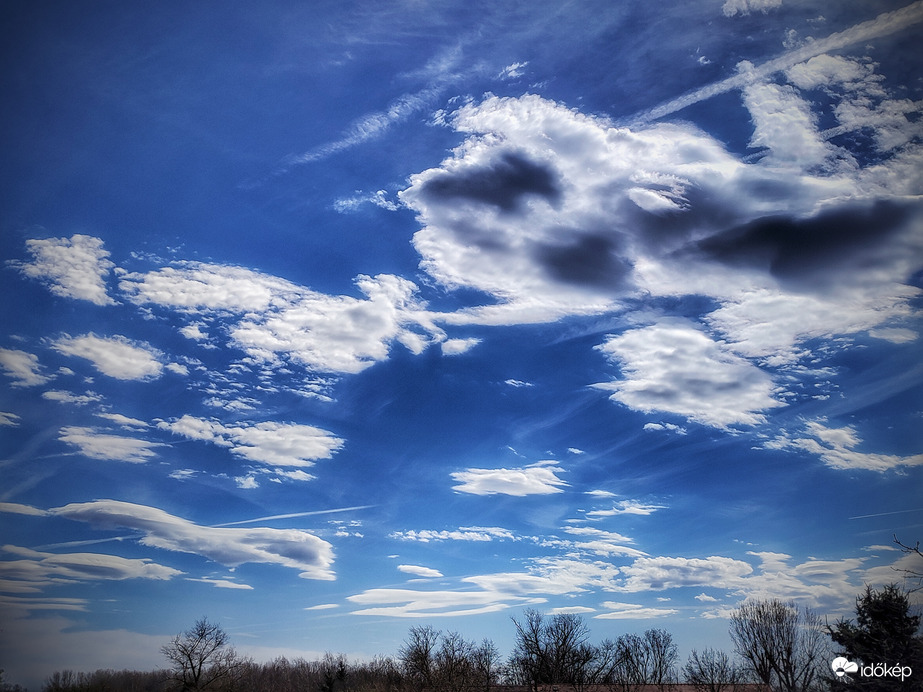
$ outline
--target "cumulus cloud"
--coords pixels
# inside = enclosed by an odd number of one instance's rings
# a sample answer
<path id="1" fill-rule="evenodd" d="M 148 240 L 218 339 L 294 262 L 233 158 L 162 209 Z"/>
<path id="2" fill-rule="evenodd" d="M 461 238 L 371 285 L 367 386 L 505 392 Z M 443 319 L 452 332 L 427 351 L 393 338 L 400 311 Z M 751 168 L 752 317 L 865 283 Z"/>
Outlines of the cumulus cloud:
<path id="1" fill-rule="evenodd" d="M 90 361 L 98 371 L 110 377 L 123 380 L 141 380 L 158 378 L 164 368 L 160 360 L 161 354 L 148 344 L 132 341 L 123 336 L 99 337 L 92 333 L 77 337 L 65 336 L 54 343 L 54 349 L 65 355 L 83 358 Z"/>
<path id="2" fill-rule="evenodd" d="M 782 5 L 782 0 L 726 0 L 722 7 L 722 11 L 725 16 L 730 17 L 737 15 L 747 15 L 755 11 L 766 13 L 770 10 L 778 8 Z"/>
<path id="3" fill-rule="evenodd" d="M 53 401 L 66 404 L 73 404 L 79 406 L 84 406 L 91 403 L 102 401 L 102 396 L 92 391 L 87 391 L 83 394 L 76 394 L 61 390 L 49 390 L 42 393 L 42 398 L 49 401 Z"/>
<path id="4" fill-rule="evenodd" d="M 343 445 L 344 441 L 325 430 L 313 426 L 272 421 L 258 422 L 242 422 L 232 425 L 226 425 L 215 419 L 206 419 L 185 415 L 175 421 L 159 421 L 158 427 L 189 439 L 209 442 L 228 449 L 235 455 L 254 462 L 284 467 L 312 467 L 315 460 L 331 458 Z"/>
<path id="5" fill-rule="evenodd" d="M 58 439 L 63 442 L 77 448 L 79 452 L 85 456 L 96 459 L 121 461 L 131 463 L 145 463 L 155 456 L 154 447 L 167 446 L 160 443 L 156 443 L 141 439 L 112 434 L 102 431 L 98 428 L 77 426 L 65 426 L 60 429 Z"/>
<path id="6" fill-rule="evenodd" d="M 232 346 L 242 349 L 258 362 L 274 363 L 283 358 L 321 372 L 340 373 L 357 373 L 387 357 L 392 344 L 399 343 L 414 353 L 420 353 L 430 344 L 443 340 L 444 332 L 434 326 L 422 302 L 416 296 L 417 286 L 410 281 L 393 275 L 359 276 L 355 284 L 365 298 L 322 294 L 280 278 L 237 267 L 196 263 L 184 263 L 143 274 L 126 274 L 119 285 L 133 303 L 157 305 L 198 317 L 183 334 L 191 338 L 202 339 L 201 320 L 222 316 L 231 320 L 225 327 Z"/>
<path id="7" fill-rule="evenodd" d="M 774 384 L 769 376 L 751 363 L 712 339 L 688 321 L 677 319 L 664 320 L 657 324 L 627 331 L 617 336 L 610 337 L 598 348 L 620 367 L 622 375 L 620 380 L 592 385 L 599 389 L 612 392 L 610 399 L 637 410 L 648 412 L 658 411 L 677 414 L 707 425 L 723 428 L 736 424 L 753 425 L 765 421 L 764 411 L 784 404 L 773 397 Z"/>
<path id="8" fill-rule="evenodd" d="M 461 527 L 456 530 L 410 530 L 390 533 L 388 537 L 400 540 L 423 542 L 452 540 L 463 541 L 488 542 L 496 539 L 505 540 L 515 540 L 516 536 L 507 529 L 496 527 Z"/>
<path id="9" fill-rule="evenodd" d="M 478 495 L 503 494 L 517 496 L 523 496 L 537 494 L 550 494 L 562 492 L 561 486 L 568 486 L 566 482 L 556 476 L 561 470 L 554 461 L 543 461 L 524 467 L 508 469 L 504 468 L 488 469 L 471 468 L 451 474 L 452 479 L 459 483 L 452 488 L 460 492 Z"/>
<path id="10" fill-rule="evenodd" d="M 299 570 L 301 578 L 328 580 L 335 578 L 331 568 L 333 561 L 332 545 L 307 531 L 295 529 L 206 527 L 170 514 L 157 508 L 115 500 L 98 500 L 92 502 L 71 504 L 50 510 L 55 516 L 88 523 L 98 528 L 121 528 L 139 531 L 143 534 L 139 540 L 142 545 L 170 551 L 195 554 L 229 567 L 235 567 L 245 563 L 275 564 Z"/>
<path id="11" fill-rule="evenodd" d="M 69 238 L 30 239 L 26 241 L 26 246 L 33 258 L 32 262 L 12 262 L 25 276 L 43 281 L 55 295 L 71 298 L 86 300 L 98 305 L 105 305 L 115 303 L 107 294 L 105 281 L 114 265 L 108 258 L 110 253 L 103 249 L 103 243 L 99 238 L 76 234 Z"/>
<path id="12" fill-rule="evenodd" d="M 13 380 L 12 386 L 19 387 L 37 386 L 50 380 L 50 377 L 42 374 L 42 368 L 36 355 L 24 351 L 2 348 L 0 352 L 0 367 L 4 370 L 5 374 Z"/>
<path id="13" fill-rule="evenodd" d="M 442 353 L 446 355 L 457 355 L 465 353 L 481 342 L 480 338 L 468 338 L 466 339 L 448 339 L 441 344 Z"/>
<path id="14" fill-rule="evenodd" d="M 771 449 L 795 449 L 816 455 L 831 468 L 845 470 L 863 470 L 883 472 L 902 467 L 923 465 L 923 454 L 904 456 L 861 451 L 855 448 L 861 446 L 863 442 L 854 426 L 845 426 L 838 428 L 829 427 L 820 421 L 810 421 L 805 424 L 803 436 L 785 432 L 770 441 L 764 443 L 764 447 Z"/>
<path id="15" fill-rule="evenodd" d="M 397 569 L 402 572 L 424 578 L 434 578 L 441 577 L 444 575 L 437 570 L 426 567 L 414 565 L 398 565 Z"/>

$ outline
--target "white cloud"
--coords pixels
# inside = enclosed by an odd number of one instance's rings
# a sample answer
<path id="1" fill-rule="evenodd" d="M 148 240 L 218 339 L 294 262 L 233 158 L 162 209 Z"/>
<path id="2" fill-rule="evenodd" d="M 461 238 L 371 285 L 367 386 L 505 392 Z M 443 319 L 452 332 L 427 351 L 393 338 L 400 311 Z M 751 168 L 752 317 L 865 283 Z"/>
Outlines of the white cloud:
<path id="1" fill-rule="evenodd" d="M 281 357 L 318 371 L 336 373 L 357 373 L 387 357 L 392 344 L 399 343 L 414 353 L 420 353 L 430 344 L 443 340 L 444 333 L 434 326 L 422 303 L 416 296 L 417 286 L 410 281 L 393 275 L 359 276 L 354 283 L 365 298 L 322 294 L 282 279 L 242 268 L 196 263 L 186 263 L 143 274 L 124 275 L 120 286 L 136 304 L 154 304 L 203 318 L 232 317 L 227 329 L 231 345 L 242 349 L 257 362 L 274 364 Z M 195 339 L 201 335 L 200 320 L 194 323 L 195 331 L 186 330 L 185 335 Z"/>
<path id="2" fill-rule="evenodd" d="M 754 130 L 749 146 L 756 148 L 764 147 L 768 148 L 764 164 L 783 167 L 790 167 L 799 172 L 821 166 L 836 154 L 834 148 L 826 143 L 820 135 L 810 105 L 801 98 L 794 88 L 768 83 L 755 83 L 743 88 L 744 103 L 753 118 Z"/>
<path id="3" fill-rule="evenodd" d="M 235 477 L 234 480 L 238 488 L 245 489 L 254 489 L 259 487 L 255 477 L 251 475 L 247 476 Z"/>
<path id="4" fill-rule="evenodd" d="M 556 473 L 561 471 L 556 462 L 550 461 L 544 461 L 524 467 L 508 469 L 504 468 L 488 469 L 470 468 L 464 471 L 451 473 L 452 479 L 459 483 L 452 488 L 460 492 L 480 495 L 503 494 L 517 496 L 523 496 L 537 494 L 549 494 L 563 492 L 560 486 L 568 486 L 566 482 L 557 477 Z"/>
<path id="5" fill-rule="evenodd" d="M 12 386 L 17 387 L 37 386 L 50 380 L 51 378 L 41 373 L 42 368 L 36 355 L 24 351 L 0 348 L 0 366 L 8 377 L 13 379 Z"/>
<path id="6" fill-rule="evenodd" d="M 349 213 L 355 211 L 364 204 L 372 204 L 389 211 L 397 211 L 400 207 L 400 203 L 389 199 L 385 190 L 379 190 L 374 193 L 368 193 L 364 194 L 358 191 L 351 197 L 338 199 L 334 203 L 334 209 L 341 213 Z"/>
<path id="7" fill-rule="evenodd" d="M 839 428 L 831 428 L 818 421 L 809 421 L 804 425 L 805 436 L 795 436 L 785 432 L 768 442 L 764 443 L 764 447 L 771 449 L 795 449 L 817 455 L 824 463 L 834 469 L 847 470 L 857 469 L 882 472 L 901 467 L 923 465 L 923 454 L 904 456 L 859 451 L 855 448 L 862 444 L 862 440 L 853 426 L 846 426 Z"/>
<path id="8" fill-rule="evenodd" d="M 507 66 L 499 73 L 498 78 L 505 80 L 517 79 L 523 76 L 523 69 L 528 65 L 528 61 L 522 62 L 515 62 Z"/>
<path id="9" fill-rule="evenodd" d="M 102 400 L 102 396 L 92 391 L 88 391 L 80 395 L 65 391 L 59 390 L 49 390 L 42 393 L 42 398 L 51 401 L 62 403 L 73 404 L 79 406 L 83 406 L 92 403 L 98 402 Z"/>
<path id="10" fill-rule="evenodd" d="M 106 413 L 97 413 L 96 415 L 101 418 L 108 420 L 116 424 L 125 429 L 146 428 L 150 426 L 147 423 L 138 419 L 129 417 L 122 414 Z"/>
<path id="11" fill-rule="evenodd" d="M 100 528 L 126 528 L 142 532 L 141 544 L 160 549 L 199 555 L 229 567 L 247 563 L 275 564 L 300 570 L 301 578 L 328 580 L 335 579 L 331 567 L 333 560 L 332 546 L 327 542 L 306 531 L 296 529 L 207 527 L 201 526 L 153 507 L 113 500 L 98 500 L 92 502 L 71 504 L 50 510 L 52 514 L 77 521 L 83 521 Z"/>
<path id="12" fill-rule="evenodd" d="M 642 620 L 678 614 L 679 610 L 673 609 L 656 608 L 646 607 L 636 604 L 607 601 L 600 605 L 610 611 L 593 616 L 595 619 L 633 619 Z"/>
<path id="13" fill-rule="evenodd" d="M 508 385 L 516 388 L 531 387 L 536 386 L 532 383 L 523 381 L 515 379 L 508 379 L 503 382 Z"/>
<path id="14" fill-rule="evenodd" d="M 771 9 L 776 9 L 782 5 L 782 0 L 726 0 L 722 7 L 722 11 L 725 16 L 730 17 L 737 15 L 747 15 L 755 11 L 766 13 Z"/>
<path id="15" fill-rule="evenodd" d="M 701 602 L 717 602 L 719 599 L 713 597 L 705 593 L 702 593 L 694 597 L 695 599 Z"/>
<path id="16" fill-rule="evenodd" d="M 588 527 L 568 527 L 563 530 L 572 535 L 580 537 L 574 544 L 574 548 L 579 550 L 597 555 L 606 556 L 622 555 L 636 557 L 646 556 L 646 553 L 624 544 L 629 543 L 634 543 L 633 539 L 617 533 Z"/>
<path id="17" fill-rule="evenodd" d="M 741 579 L 753 573 L 753 567 L 745 562 L 726 557 L 712 556 L 707 558 L 662 557 L 644 557 L 636 559 L 632 565 L 621 568 L 621 572 L 626 577 L 618 590 L 628 592 L 639 592 L 691 586 L 710 586 L 718 588 L 727 588 L 741 585 Z"/>
<path id="18" fill-rule="evenodd" d="M 395 589 L 377 588 L 347 597 L 349 602 L 362 606 L 370 606 L 351 611 L 356 615 L 422 618 L 466 616 L 494 612 L 515 606 L 537 604 L 544 600 L 506 594 L 499 595 L 491 591 L 457 591 L 449 590 L 423 591 L 408 589 Z"/>
<path id="19" fill-rule="evenodd" d="M 643 427 L 644 430 L 666 430 L 681 435 L 687 434 L 686 428 L 670 423 L 652 423 L 646 423 Z"/>
<path id="20" fill-rule="evenodd" d="M 388 537 L 400 540 L 423 542 L 451 540 L 464 541 L 487 542 L 497 539 L 504 540 L 516 540 L 515 535 L 507 529 L 496 527 L 460 527 L 459 529 L 450 531 L 446 530 L 411 530 L 391 533 Z"/>
<path id="21" fill-rule="evenodd" d="M 584 606 L 566 606 L 562 607 L 557 607 L 546 610 L 549 615 L 564 614 L 584 614 L 594 612 L 596 612 L 596 609 Z"/>
<path id="22" fill-rule="evenodd" d="M 762 411 L 783 405 L 772 396 L 774 387 L 771 378 L 748 361 L 736 355 L 685 320 L 665 319 L 658 324 L 628 331 L 609 338 L 598 348 L 621 367 L 622 380 L 592 385 L 597 388 L 613 392 L 610 398 L 631 408 L 645 412 L 659 411 L 677 414 L 706 425 L 723 428 L 736 424 L 753 425 L 765 421 Z"/>
<path id="23" fill-rule="evenodd" d="M 160 580 L 168 580 L 183 573 L 178 570 L 155 563 L 148 559 L 129 559 L 112 555 L 93 553 L 71 553 L 57 554 L 6 545 L 1 549 L 22 559 L 0 561 L 0 578 L 29 585 L 41 586 L 49 583 L 60 584 L 72 581 L 121 580 L 138 578 Z"/>
<path id="24" fill-rule="evenodd" d="M 152 448 L 165 445 L 140 439 L 102 432 L 98 428 L 75 426 L 67 426 L 60 429 L 58 439 L 76 448 L 85 456 L 96 459 L 121 461 L 131 463 L 143 463 L 148 461 L 156 455 Z"/>
<path id="25" fill-rule="evenodd" d="M 17 415 L 10 412 L 6 412 L 0 411 L 0 426 L 15 427 L 19 425 L 20 416 Z"/>
<path id="26" fill-rule="evenodd" d="M 245 584 L 224 579 L 202 578 L 187 578 L 187 581 L 195 581 L 210 584 L 218 588 L 241 590 L 253 590 L 252 586 Z"/>
<path id="27" fill-rule="evenodd" d="M 321 604 L 303 608 L 307 611 L 322 610 L 336 609 L 340 607 L 339 604 L 331 603 L 326 604 Z"/>
<path id="28" fill-rule="evenodd" d="M 156 378 L 160 376 L 163 366 L 159 359 L 162 355 L 148 344 L 132 341 L 123 336 L 99 337 L 93 334 L 77 337 L 64 336 L 54 344 L 54 349 L 65 355 L 88 359 L 98 371 L 110 377 L 123 380 L 143 380 Z"/>
<path id="29" fill-rule="evenodd" d="M 241 422 L 234 425 L 226 425 L 214 419 L 204 419 L 186 415 L 171 422 L 161 421 L 157 427 L 189 439 L 205 441 L 227 448 L 235 455 L 254 462 L 284 467 L 312 467 L 315 460 L 331 458 L 343 445 L 344 441 L 325 430 L 313 426 L 269 421 L 255 423 Z"/>
<path id="30" fill-rule="evenodd" d="M 18 503 L 0 502 L 0 512 L 19 514 L 31 516 L 48 516 L 48 512 L 29 505 L 25 505 Z"/>
<path id="31" fill-rule="evenodd" d="M 414 565 L 403 565 L 398 565 L 397 569 L 402 572 L 420 577 L 429 578 L 443 577 L 443 574 L 437 570 L 431 568 Z"/>
<path id="32" fill-rule="evenodd" d="M 98 238 L 77 234 L 69 238 L 31 239 L 26 241 L 26 245 L 33 258 L 32 263 L 16 262 L 10 263 L 25 275 L 43 281 L 55 295 L 71 298 L 87 300 L 97 305 L 114 304 L 113 300 L 107 295 L 105 281 L 114 264 L 107 259 L 110 253 L 103 249 L 103 242 Z"/>
<path id="33" fill-rule="evenodd" d="M 592 519 L 599 519 L 613 516 L 626 515 L 630 515 L 647 516 L 660 509 L 665 509 L 663 505 L 646 504 L 635 500 L 625 500 L 614 503 L 611 509 L 599 510 L 593 510 L 586 513 L 587 518 Z M 610 493 L 602 496 L 612 496 Z"/>
<path id="34" fill-rule="evenodd" d="M 468 338 L 466 339 L 448 339 L 441 344 L 441 350 L 444 355 L 457 355 L 465 353 L 481 342 L 480 338 Z"/>

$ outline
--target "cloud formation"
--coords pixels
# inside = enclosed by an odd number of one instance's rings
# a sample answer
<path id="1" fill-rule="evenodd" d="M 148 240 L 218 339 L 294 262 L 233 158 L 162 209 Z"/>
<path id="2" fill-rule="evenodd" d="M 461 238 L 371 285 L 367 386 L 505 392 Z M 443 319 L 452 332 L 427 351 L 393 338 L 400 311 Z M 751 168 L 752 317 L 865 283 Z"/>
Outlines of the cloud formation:
<path id="1" fill-rule="evenodd" d="M 148 461 L 156 455 L 152 448 L 165 445 L 141 439 L 108 433 L 94 427 L 72 426 L 65 426 L 60 429 L 58 439 L 63 442 L 74 447 L 85 456 L 96 459 L 121 461 L 131 463 L 143 463 Z"/>
<path id="2" fill-rule="evenodd" d="M 563 492 L 562 487 L 569 485 L 555 474 L 561 470 L 554 461 L 543 461 L 524 467 L 509 469 L 505 468 L 489 469 L 472 468 L 451 474 L 452 479 L 459 483 L 452 488 L 459 492 L 479 495 L 501 494 L 519 496 L 538 494 L 550 494 Z"/>
<path id="3" fill-rule="evenodd" d="M 90 301 L 97 305 L 108 305 L 116 302 L 108 296 L 105 282 L 114 265 L 108 258 L 110 253 L 103 249 L 103 243 L 99 238 L 78 234 L 69 238 L 30 239 L 26 241 L 27 249 L 33 257 L 33 262 L 11 262 L 12 266 L 19 269 L 25 276 L 39 280 L 46 284 L 51 292 L 59 296 Z"/>
<path id="4" fill-rule="evenodd" d="M 631 330 L 610 338 L 598 348 L 621 368 L 621 380 L 592 385 L 600 390 L 613 392 L 610 398 L 631 408 L 647 412 L 669 412 L 713 427 L 726 428 L 735 424 L 753 425 L 766 421 L 762 411 L 784 405 L 772 396 L 774 387 L 771 377 L 745 359 L 722 347 L 686 320 L 665 320 L 652 326 Z"/>
<path id="5" fill-rule="evenodd" d="M 344 441 L 325 430 L 313 426 L 272 421 L 258 422 L 241 422 L 231 425 L 226 425 L 215 419 L 206 419 L 185 415 L 175 421 L 159 421 L 157 427 L 189 439 L 209 442 L 229 449 L 232 454 L 257 463 L 286 467 L 311 467 L 316 460 L 331 458 L 335 452 L 342 448 Z"/>
<path id="6" fill-rule="evenodd" d="M 195 554 L 229 567 L 234 567 L 246 563 L 274 564 L 300 570 L 300 577 L 310 579 L 331 580 L 335 578 L 331 568 L 333 561 L 332 545 L 307 531 L 293 529 L 255 528 L 229 528 L 201 526 L 153 507 L 115 500 L 98 500 L 93 502 L 75 503 L 49 510 L 53 515 L 88 523 L 98 528 L 121 528 L 139 531 L 143 535 L 138 541 L 143 545 L 169 551 Z"/>
<path id="7" fill-rule="evenodd" d="M 320 372 L 354 374 L 386 358 L 393 343 L 400 343 L 414 353 L 420 353 L 429 345 L 445 338 L 442 330 L 435 327 L 426 312 L 424 303 L 416 297 L 417 286 L 410 281 L 393 275 L 359 276 L 354 283 L 365 298 L 325 295 L 280 278 L 238 267 L 188 262 L 142 274 L 138 273 L 124 275 L 119 285 L 131 301 L 140 305 L 157 305 L 197 318 L 189 327 L 195 327 L 194 333 L 185 327 L 185 334 L 200 338 L 202 321 L 223 318 L 222 331 L 228 332 L 230 345 L 240 348 L 257 361 L 272 364 L 284 359 Z"/>
<path id="8" fill-rule="evenodd" d="M 83 358 L 90 361 L 99 372 L 115 379 L 128 380 L 145 380 L 160 377 L 164 365 L 160 362 L 161 354 L 148 344 L 134 342 L 123 336 L 99 337 L 92 333 L 77 337 L 65 336 L 55 342 L 54 349 L 65 355 Z"/>
<path id="9" fill-rule="evenodd" d="M 52 378 L 42 373 L 42 367 L 34 354 L 19 350 L 0 348 L 0 366 L 6 375 L 12 379 L 12 387 L 24 387 L 37 386 L 43 384 Z"/>

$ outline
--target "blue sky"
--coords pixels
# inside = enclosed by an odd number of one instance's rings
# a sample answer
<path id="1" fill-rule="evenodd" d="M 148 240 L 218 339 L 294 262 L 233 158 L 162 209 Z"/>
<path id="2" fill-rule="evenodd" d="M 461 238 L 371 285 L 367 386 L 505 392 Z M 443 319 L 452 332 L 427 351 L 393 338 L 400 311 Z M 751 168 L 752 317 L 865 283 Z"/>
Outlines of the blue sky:
<path id="1" fill-rule="evenodd" d="M 238 649 L 260 659 L 338 651 L 359 657 L 395 653 L 410 626 L 425 623 L 511 648 L 513 617 L 526 607 L 584 614 L 596 639 L 658 626 L 670 630 L 684 651 L 708 645 L 729 648 L 726 614 L 745 598 L 787 598 L 835 617 L 848 612 L 864 583 L 887 583 L 910 564 L 891 540 L 917 541 L 923 528 L 920 346 L 923 243 L 920 32 L 923 3 L 750 0 L 668 3 L 445 3 L 4 3 L 0 186 L 2 324 L 0 343 L 0 544 L 0 663 L 10 679 L 35 686 L 55 668 L 156 667 L 162 642 L 203 615 L 224 625 Z"/>

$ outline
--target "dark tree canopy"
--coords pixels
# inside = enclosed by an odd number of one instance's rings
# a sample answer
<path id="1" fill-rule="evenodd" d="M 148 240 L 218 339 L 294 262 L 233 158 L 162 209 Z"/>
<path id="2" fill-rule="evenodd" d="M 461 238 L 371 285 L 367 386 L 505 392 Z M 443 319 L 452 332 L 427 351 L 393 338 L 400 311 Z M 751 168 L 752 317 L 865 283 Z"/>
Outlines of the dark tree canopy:
<path id="1" fill-rule="evenodd" d="M 923 690 L 923 638 L 920 634 L 921 615 L 913 614 L 909 596 L 894 583 L 877 590 L 867 586 L 864 593 L 856 597 L 856 619 L 842 619 L 828 629 L 832 640 L 842 648 L 840 654 L 859 664 L 872 665 L 878 664 L 910 666 L 916 674 L 916 681 L 912 676 L 900 689 Z M 897 689 L 893 680 L 853 676 L 853 682 L 862 690 L 886 690 Z"/>

